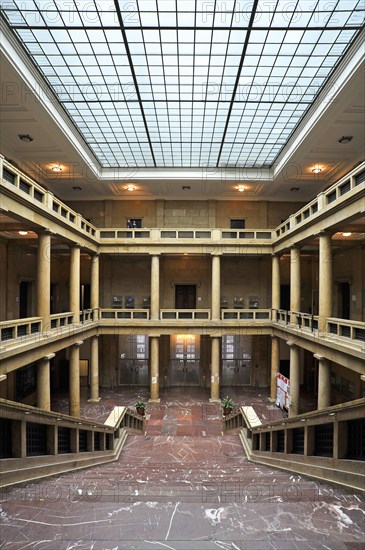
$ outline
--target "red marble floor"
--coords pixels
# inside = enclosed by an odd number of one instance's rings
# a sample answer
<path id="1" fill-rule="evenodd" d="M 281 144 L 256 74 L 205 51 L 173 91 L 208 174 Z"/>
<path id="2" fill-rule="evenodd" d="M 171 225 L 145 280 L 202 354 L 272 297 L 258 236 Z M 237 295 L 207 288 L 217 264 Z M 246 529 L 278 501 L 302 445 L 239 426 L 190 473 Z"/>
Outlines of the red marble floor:
<path id="1" fill-rule="evenodd" d="M 0 550 L 151 550 L 359 550 L 364 548 L 364 501 L 360 496 L 331 485 L 322 484 L 295 474 L 262 466 L 248 461 L 237 436 L 222 436 L 219 407 L 209 403 L 206 394 L 200 390 L 182 392 L 177 389 L 163 395 L 160 404 L 150 404 L 147 413 L 147 432 L 145 436 L 129 436 L 119 459 L 114 462 L 58 476 L 11 490 L 0 495 Z M 103 391 L 101 403 L 90 405 L 83 399 L 82 416 L 104 420 L 115 404 L 133 404 L 137 393 L 133 390 Z M 252 404 L 263 419 L 275 418 L 283 413 L 271 405 L 265 393 L 241 392 L 239 404 Z M 53 405 L 58 411 L 67 408 L 67 398 L 60 395 Z"/>

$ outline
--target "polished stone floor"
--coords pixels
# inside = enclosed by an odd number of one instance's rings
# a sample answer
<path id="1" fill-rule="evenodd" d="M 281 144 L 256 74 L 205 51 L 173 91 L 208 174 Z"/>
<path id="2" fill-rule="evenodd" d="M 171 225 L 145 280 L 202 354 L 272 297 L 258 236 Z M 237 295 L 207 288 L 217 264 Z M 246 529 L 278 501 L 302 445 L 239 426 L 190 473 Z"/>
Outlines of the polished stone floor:
<path id="1" fill-rule="evenodd" d="M 145 550 L 149 549 L 192 550 L 294 550 L 298 549 L 327 550 L 362 550 L 364 546 L 364 503 L 362 497 L 333 486 L 322 484 L 295 474 L 250 463 L 245 456 L 237 435 L 222 436 L 219 407 L 208 402 L 208 396 L 200 390 L 176 388 L 163 395 L 160 404 L 150 404 L 147 411 L 147 431 L 145 436 L 129 436 L 118 461 L 54 477 L 44 481 L 13 489 L 2 495 L 0 518 L 0 549 L 72 550 Z M 82 416 L 103 421 L 115 404 L 133 404 L 136 397 L 135 389 L 121 389 L 117 391 L 103 390 L 101 403 L 90 405 L 83 399 Z M 246 390 L 233 396 L 239 404 L 252 404 L 264 421 L 282 417 L 283 413 L 271 404 L 266 393 Z M 59 396 L 53 403 L 54 410 L 66 410 L 68 405 L 66 396 Z M 138 389 L 138 395 L 148 394 Z"/>

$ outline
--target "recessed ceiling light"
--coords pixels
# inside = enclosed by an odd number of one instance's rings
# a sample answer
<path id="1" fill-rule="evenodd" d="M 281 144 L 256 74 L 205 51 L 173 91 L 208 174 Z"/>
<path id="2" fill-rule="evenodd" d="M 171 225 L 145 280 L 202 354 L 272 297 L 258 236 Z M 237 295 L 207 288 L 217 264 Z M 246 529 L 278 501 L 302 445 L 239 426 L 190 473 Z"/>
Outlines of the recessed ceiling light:
<path id="1" fill-rule="evenodd" d="M 55 172 L 61 172 L 62 170 L 62 166 L 59 164 L 55 164 L 51 165 L 51 170 Z"/>
<path id="2" fill-rule="evenodd" d="M 243 185 L 238 185 L 237 187 L 236 185 L 236 190 L 238 190 L 240 192 L 244 192 L 246 189 L 247 188 Z"/>
<path id="3" fill-rule="evenodd" d="M 125 189 L 129 191 L 133 191 L 137 189 L 136 188 L 134 185 L 130 184 L 128 185 L 127 185 Z"/>
<path id="4" fill-rule="evenodd" d="M 342 136 L 339 140 L 338 138 L 338 142 L 342 144 L 346 144 L 352 141 L 353 137 L 354 136 Z"/>
<path id="5" fill-rule="evenodd" d="M 26 231 L 20 230 L 22 231 L 18 231 L 18 234 L 22 236 L 28 235 L 28 231 Z"/>
<path id="6" fill-rule="evenodd" d="M 342 236 L 347 237 L 351 236 L 353 234 L 350 232 L 344 232 L 343 231 Z"/>
<path id="7" fill-rule="evenodd" d="M 318 165 L 316 166 L 315 166 L 310 170 L 314 173 L 320 173 L 323 169 L 323 167 Z"/>
<path id="8" fill-rule="evenodd" d="M 18 136 L 20 140 L 24 142 L 29 143 L 33 141 L 33 138 L 28 134 L 19 134 Z"/>

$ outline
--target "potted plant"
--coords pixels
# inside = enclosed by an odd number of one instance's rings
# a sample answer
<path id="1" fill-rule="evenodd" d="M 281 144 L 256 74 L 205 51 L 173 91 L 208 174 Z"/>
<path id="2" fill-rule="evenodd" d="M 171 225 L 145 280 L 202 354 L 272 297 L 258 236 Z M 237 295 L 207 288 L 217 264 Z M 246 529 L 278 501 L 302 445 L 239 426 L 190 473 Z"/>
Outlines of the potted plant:
<path id="1" fill-rule="evenodd" d="M 221 400 L 221 406 L 223 410 L 223 416 L 225 416 L 230 415 L 234 408 L 234 403 L 232 399 L 231 398 L 227 396 Z"/>
<path id="2" fill-rule="evenodd" d="M 136 411 L 140 416 L 144 416 L 145 414 L 145 410 L 147 406 L 145 402 L 142 397 L 138 396 L 138 398 L 134 406 L 135 406 Z"/>

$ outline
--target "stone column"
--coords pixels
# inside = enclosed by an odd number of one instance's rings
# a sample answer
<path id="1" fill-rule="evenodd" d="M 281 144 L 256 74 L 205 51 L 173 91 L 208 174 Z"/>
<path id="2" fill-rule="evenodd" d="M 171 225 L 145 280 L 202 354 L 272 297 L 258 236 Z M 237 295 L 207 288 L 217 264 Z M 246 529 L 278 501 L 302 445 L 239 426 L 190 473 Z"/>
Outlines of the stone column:
<path id="1" fill-rule="evenodd" d="M 220 300 L 221 302 L 220 293 L 220 255 L 212 255 L 212 287 L 211 292 L 212 296 L 211 317 L 212 320 L 220 320 Z"/>
<path id="2" fill-rule="evenodd" d="M 292 247 L 290 251 L 291 252 L 290 267 L 290 308 L 292 312 L 297 312 L 301 311 L 301 282 L 300 259 L 300 247 Z M 290 319 L 291 324 L 296 324 L 296 315 L 292 313 Z"/>
<path id="3" fill-rule="evenodd" d="M 220 382 L 219 378 L 220 368 L 220 338 L 213 336 L 211 338 L 211 395 L 210 402 L 220 402 Z"/>
<path id="4" fill-rule="evenodd" d="M 90 380 L 90 399 L 87 401 L 91 403 L 96 403 L 100 401 L 99 392 L 99 355 L 98 336 L 93 336 L 90 343 L 91 347 L 91 357 Z"/>
<path id="5" fill-rule="evenodd" d="M 277 389 L 276 391 L 277 381 L 277 374 L 279 373 L 280 363 L 280 342 L 278 336 L 272 336 L 271 341 L 271 390 L 270 401 L 275 402 L 276 400 L 276 395 Z"/>
<path id="6" fill-rule="evenodd" d="M 73 314 L 73 323 L 80 323 L 80 246 L 73 246 L 70 250 L 70 310 Z"/>
<path id="7" fill-rule="evenodd" d="M 278 317 L 277 310 L 281 309 L 280 308 L 280 257 L 274 253 L 272 256 L 272 316 L 272 320 L 277 322 Z"/>
<path id="8" fill-rule="evenodd" d="M 324 357 L 318 354 L 314 354 L 314 358 L 318 360 L 318 409 L 323 409 L 331 406 L 331 380 L 330 378 L 331 370 L 329 361 Z"/>
<path id="9" fill-rule="evenodd" d="M 45 356 L 37 362 L 37 407 L 44 410 L 50 411 L 51 409 L 50 377 L 50 360 L 56 355 L 53 353 Z"/>
<path id="10" fill-rule="evenodd" d="M 332 259 L 331 238 L 331 234 L 323 232 L 319 236 L 319 313 L 318 328 L 320 332 L 326 331 L 326 319 L 332 316 L 332 295 L 333 291 L 332 274 Z"/>
<path id="11" fill-rule="evenodd" d="M 37 316 L 42 317 L 42 327 L 44 333 L 50 330 L 50 294 L 51 272 L 51 235 L 45 232 L 38 234 L 38 245 L 37 268 Z"/>
<path id="12" fill-rule="evenodd" d="M 159 320 L 160 314 L 160 297 L 159 299 L 160 291 L 160 276 L 159 278 L 160 260 L 159 255 L 153 255 L 151 259 L 151 305 L 150 314 L 152 320 Z"/>
<path id="13" fill-rule="evenodd" d="M 299 413 L 300 384 L 300 352 L 299 347 L 291 341 L 286 342 L 290 348 L 290 402 L 289 413 L 289 417 L 297 416 Z"/>
<path id="14" fill-rule="evenodd" d="M 156 403 L 160 402 L 159 393 L 159 337 L 154 336 L 150 338 L 150 363 L 151 367 L 150 380 L 150 397 L 149 402 Z"/>
<path id="15" fill-rule="evenodd" d="M 76 343 L 70 347 L 69 366 L 69 415 L 71 416 L 80 417 L 80 376 L 79 353 L 79 349 L 83 342 L 81 341 Z"/>
<path id="16" fill-rule="evenodd" d="M 90 299 L 90 303 L 92 310 L 92 315 L 93 321 L 97 321 L 99 317 L 99 254 L 91 255 L 91 284 L 90 295 L 91 293 Z"/>

